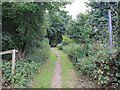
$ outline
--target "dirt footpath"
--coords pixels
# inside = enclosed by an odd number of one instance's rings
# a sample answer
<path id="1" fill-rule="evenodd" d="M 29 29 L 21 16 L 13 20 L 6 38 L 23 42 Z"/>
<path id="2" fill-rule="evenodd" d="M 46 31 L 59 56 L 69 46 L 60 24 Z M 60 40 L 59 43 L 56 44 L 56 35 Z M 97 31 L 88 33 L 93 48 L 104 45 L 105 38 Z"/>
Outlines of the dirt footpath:
<path id="1" fill-rule="evenodd" d="M 61 83 L 62 83 L 60 74 L 61 72 L 60 58 L 60 54 L 56 51 L 55 52 L 57 56 L 57 60 L 55 64 L 54 73 L 54 75 L 52 79 L 51 87 L 54 88 L 61 88 Z"/>

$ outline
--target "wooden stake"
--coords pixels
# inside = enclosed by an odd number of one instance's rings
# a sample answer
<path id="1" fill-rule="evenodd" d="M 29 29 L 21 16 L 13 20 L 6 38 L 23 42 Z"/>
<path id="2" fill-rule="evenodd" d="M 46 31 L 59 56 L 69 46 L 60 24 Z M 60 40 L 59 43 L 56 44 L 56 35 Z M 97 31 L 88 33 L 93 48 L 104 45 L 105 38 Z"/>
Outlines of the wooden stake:
<path id="1" fill-rule="evenodd" d="M 16 49 L 12 50 L 12 75 L 14 75 L 15 63 L 15 50 Z"/>

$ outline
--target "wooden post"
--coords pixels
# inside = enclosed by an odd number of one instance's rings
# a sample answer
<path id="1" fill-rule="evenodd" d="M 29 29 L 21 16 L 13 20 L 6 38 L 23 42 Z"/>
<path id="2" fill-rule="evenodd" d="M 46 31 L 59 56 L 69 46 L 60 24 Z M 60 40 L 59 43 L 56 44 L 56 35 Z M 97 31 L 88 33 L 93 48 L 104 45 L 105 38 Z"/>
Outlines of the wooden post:
<path id="1" fill-rule="evenodd" d="M 16 49 L 12 50 L 12 75 L 14 75 L 15 63 L 15 50 Z"/>

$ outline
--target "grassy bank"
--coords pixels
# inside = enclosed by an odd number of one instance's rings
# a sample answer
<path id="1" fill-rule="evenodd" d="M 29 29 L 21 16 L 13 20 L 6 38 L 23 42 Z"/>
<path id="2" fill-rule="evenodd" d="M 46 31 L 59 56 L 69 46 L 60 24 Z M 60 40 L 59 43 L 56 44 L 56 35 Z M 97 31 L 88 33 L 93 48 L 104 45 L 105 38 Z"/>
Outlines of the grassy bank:
<path id="1" fill-rule="evenodd" d="M 57 59 L 57 58 L 55 53 L 52 49 L 48 60 L 43 64 L 38 72 L 37 76 L 36 74 L 33 80 L 33 83 L 31 85 L 32 88 L 50 88 L 51 84 L 51 80 L 53 75 L 55 64 L 54 64 Z"/>

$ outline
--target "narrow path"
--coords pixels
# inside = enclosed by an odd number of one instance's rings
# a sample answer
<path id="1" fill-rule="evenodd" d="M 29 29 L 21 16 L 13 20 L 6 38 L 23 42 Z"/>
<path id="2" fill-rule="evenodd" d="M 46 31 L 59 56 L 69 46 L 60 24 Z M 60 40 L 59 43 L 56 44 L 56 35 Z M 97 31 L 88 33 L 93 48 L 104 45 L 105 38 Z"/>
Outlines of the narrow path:
<path id="1" fill-rule="evenodd" d="M 58 48 L 51 48 L 51 51 L 49 59 L 42 65 L 38 72 L 35 76 L 33 80 L 31 81 L 30 86 L 32 88 L 96 88 L 96 85 L 85 76 L 78 74 L 78 73 L 74 68 L 73 64 L 70 60 L 68 56 L 62 51 L 57 49 Z"/>
<path id="2" fill-rule="evenodd" d="M 57 56 L 57 60 L 55 64 L 54 73 L 54 75 L 52 79 L 51 87 L 54 88 L 61 88 L 61 82 L 62 84 L 61 78 L 61 74 L 60 76 L 61 72 L 61 68 L 60 59 L 60 53 L 59 55 L 58 51 L 55 50 L 55 52 Z"/>
<path id="3" fill-rule="evenodd" d="M 61 87 L 64 88 L 96 88 L 97 87 L 94 82 L 90 80 L 87 76 L 81 75 L 79 75 L 81 74 L 77 72 L 79 71 L 76 71 L 73 64 L 70 60 L 68 56 L 62 51 L 57 49 L 56 47 L 55 50 L 56 51 L 61 55 L 58 57 L 62 57 L 60 58 L 61 60 L 60 59 L 61 69 L 61 81 L 62 79 Z"/>

